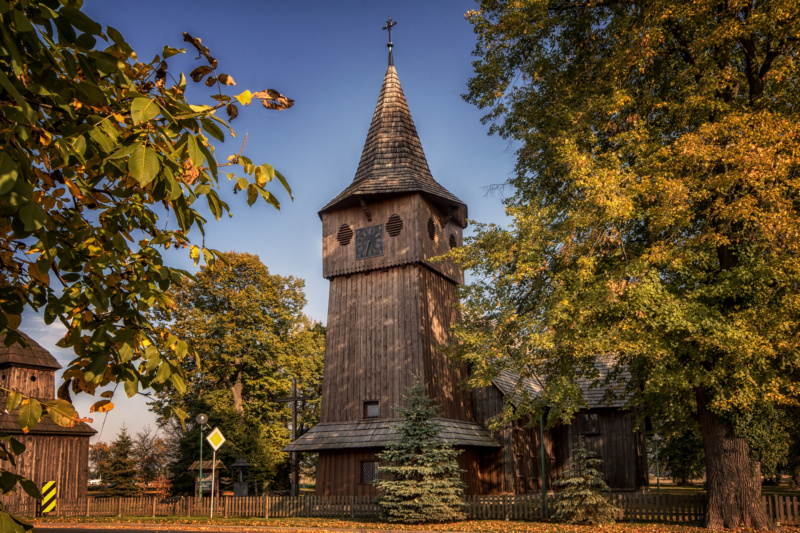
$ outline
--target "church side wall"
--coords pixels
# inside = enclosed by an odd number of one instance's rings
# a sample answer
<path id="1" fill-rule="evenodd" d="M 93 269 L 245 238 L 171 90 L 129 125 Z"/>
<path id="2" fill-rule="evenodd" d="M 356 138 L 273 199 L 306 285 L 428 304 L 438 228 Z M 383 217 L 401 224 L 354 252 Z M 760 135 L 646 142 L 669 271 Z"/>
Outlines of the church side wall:
<path id="1" fill-rule="evenodd" d="M 379 461 L 376 455 L 383 449 L 377 448 L 355 448 L 343 450 L 327 450 L 319 452 L 317 471 L 317 482 L 315 492 L 318 496 L 354 496 L 374 498 L 380 494 L 375 484 L 361 484 L 361 470 L 363 462 Z M 477 449 L 458 447 L 462 451 L 456 460 L 463 471 L 462 476 L 466 494 L 480 494 L 481 486 L 479 456 Z"/>
<path id="2" fill-rule="evenodd" d="M 2 463 L 3 468 L 31 479 L 41 488 L 46 481 L 57 481 L 57 497 L 66 499 L 83 498 L 87 496 L 89 436 L 83 436 L 26 434 L 28 435 L 12 435 L 26 446 L 25 452 L 18 457 L 16 468 L 6 461 Z M 0 499 L 4 502 L 18 501 L 30 497 L 18 487 L 15 492 Z"/>

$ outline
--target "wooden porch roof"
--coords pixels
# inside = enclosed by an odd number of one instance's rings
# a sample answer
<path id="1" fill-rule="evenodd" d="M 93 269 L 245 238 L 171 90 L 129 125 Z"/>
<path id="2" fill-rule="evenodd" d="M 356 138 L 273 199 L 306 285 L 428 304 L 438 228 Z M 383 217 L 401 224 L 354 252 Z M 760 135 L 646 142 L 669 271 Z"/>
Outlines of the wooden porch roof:
<path id="1" fill-rule="evenodd" d="M 402 420 L 398 419 L 382 419 L 377 420 L 329 423 L 320 423 L 286 447 L 282 451 L 312 451 L 336 449 L 385 447 L 399 441 L 400 437 L 395 428 Z M 437 418 L 435 420 L 441 427 L 438 437 L 455 446 L 500 447 L 487 430 L 475 423 L 457 420 Z"/>

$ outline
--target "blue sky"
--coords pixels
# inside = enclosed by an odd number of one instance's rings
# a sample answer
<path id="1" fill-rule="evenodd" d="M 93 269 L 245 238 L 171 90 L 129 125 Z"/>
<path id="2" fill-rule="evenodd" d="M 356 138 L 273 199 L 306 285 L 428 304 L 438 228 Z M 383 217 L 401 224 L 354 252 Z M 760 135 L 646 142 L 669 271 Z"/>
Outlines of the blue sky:
<path id="1" fill-rule="evenodd" d="M 504 140 L 486 135 L 487 126 L 480 124 L 481 111 L 460 99 L 470 75 L 475 37 L 463 14 L 476 5 L 468 0 L 406 1 L 238 1 L 174 0 L 126 2 L 86 0 L 83 11 L 99 22 L 119 29 L 142 60 L 149 60 L 167 45 L 183 49 L 182 31 L 201 38 L 219 62 L 218 71 L 233 76 L 237 84 L 228 94 L 272 88 L 295 100 L 295 107 L 283 112 L 268 111 L 256 105 L 241 109 L 233 125 L 238 137 L 216 147 L 219 160 L 238 150 L 246 132 L 248 136 L 245 152 L 256 163 L 270 163 L 287 177 L 295 195 L 293 203 L 277 186 L 272 189 L 283 205 L 280 213 L 263 203 L 248 208 L 244 194 L 234 196 L 229 182 L 221 183 L 220 191 L 235 216 L 207 224 L 206 247 L 256 253 L 272 272 L 305 279 L 308 316 L 326 322 L 328 283 L 321 275 L 321 225 L 316 212 L 353 180 L 387 65 L 387 33 L 381 30 L 389 14 L 397 23 L 392 32 L 395 65 L 434 178 L 468 205 L 470 220 L 501 223 L 505 220 L 500 199 L 486 194 L 486 187 L 506 181 L 513 169 L 514 149 Z M 128 399 L 120 391 L 113 398 L 117 407 L 106 416 L 101 440 L 112 440 L 123 423 L 132 433 L 155 421 L 143 397 Z M 32 313 L 24 319 L 22 328 L 55 355 L 64 366 L 71 358 L 71 353 L 53 346 L 64 330 L 57 326 L 47 327 Z M 185 55 L 170 58 L 168 73 L 187 72 L 201 64 L 190 48 Z M 189 101 L 209 104 L 209 90 L 190 81 Z M 172 265 L 193 270 L 187 253 L 169 257 Z M 77 398 L 76 405 L 85 417 L 92 398 Z M 104 419 L 96 416 L 94 426 L 99 431 Z"/>

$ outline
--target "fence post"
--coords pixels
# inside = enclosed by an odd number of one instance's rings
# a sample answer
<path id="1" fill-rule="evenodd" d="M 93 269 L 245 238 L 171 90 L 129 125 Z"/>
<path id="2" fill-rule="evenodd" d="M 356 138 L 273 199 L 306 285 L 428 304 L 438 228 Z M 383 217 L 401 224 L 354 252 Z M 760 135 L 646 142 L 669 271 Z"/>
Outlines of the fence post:
<path id="1" fill-rule="evenodd" d="M 267 493 L 265 493 L 264 496 L 264 518 L 267 519 L 269 518 L 269 497 Z"/>
<path id="2" fill-rule="evenodd" d="M 85 516 L 88 517 L 90 513 L 90 505 L 91 497 L 90 499 L 87 495 L 87 499 L 85 511 Z"/>
<path id="3" fill-rule="evenodd" d="M 153 497 L 152 500 L 152 517 L 155 517 L 156 515 L 156 503 L 157 497 Z"/>

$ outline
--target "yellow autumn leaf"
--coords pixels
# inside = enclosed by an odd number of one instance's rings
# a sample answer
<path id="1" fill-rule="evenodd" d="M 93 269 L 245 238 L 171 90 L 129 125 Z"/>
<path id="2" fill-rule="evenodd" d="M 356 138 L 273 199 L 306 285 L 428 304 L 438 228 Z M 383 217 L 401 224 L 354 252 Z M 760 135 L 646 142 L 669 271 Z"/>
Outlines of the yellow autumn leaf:
<path id="1" fill-rule="evenodd" d="M 236 99 L 243 105 L 250 105 L 250 104 L 252 97 L 252 93 L 248 90 L 246 90 L 240 94 L 235 96 Z"/>
<path id="2" fill-rule="evenodd" d="M 190 257 L 193 259 L 195 267 L 197 265 L 199 260 L 200 254 L 200 250 L 198 246 L 196 245 L 192 245 L 190 249 Z"/>
<path id="3" fill-rule="evenodd" d="M 114 408 L 114 404 L 109 400 L 102 400 L 97 402 L 90 407 L 90 412 L 97 412 L 102 413 L 110 411 Z"/>

